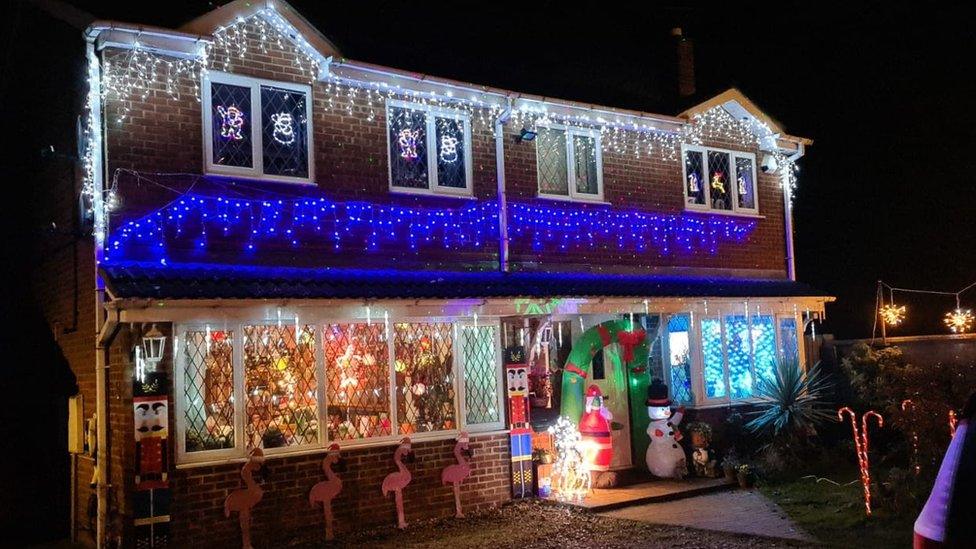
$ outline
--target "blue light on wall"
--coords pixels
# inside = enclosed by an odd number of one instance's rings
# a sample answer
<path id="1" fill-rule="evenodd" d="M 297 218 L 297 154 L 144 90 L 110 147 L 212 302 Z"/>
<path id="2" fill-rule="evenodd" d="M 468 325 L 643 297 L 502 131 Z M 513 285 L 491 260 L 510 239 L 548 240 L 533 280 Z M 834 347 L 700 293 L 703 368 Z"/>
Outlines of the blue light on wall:
<path id="1" fill-rule="evenodd" d="M 757 315 L 752 317 L 752 331 L 755 373 L 757 379 L 771 380 L 774 375 L 776 352 L 774 316 L 770 315 Z"/>
<path id="2" fill-rule="evenodd" d="M 106 262 L 115 259 L 165 261 L 172 250 L 216 251 L 232 260 L 235 253 L 246 255 L 264 247 L 338 251 L 348 249 L 370 252 L 389 247 L 418 251 L 422 249 L 442 249 L 456 251 L 498 250 L 498 207 L 495 201 L 473 201 L 456 208 L 405 206 L 355 201 L 336 201 L 324 197 L 274 200 L 186 194 L 160 209 L 119 226 L 108 240 Z M 533 250 L 556 254 L 572 250 L 614 250 L 624 253 L 643 253 L 653 248 L 662 255 L 716 253 L 720 244 L 742 242 L 755 227 L 755 220 L 694 214 L 655 214 L 604 207 L 557 207 L 510 203 L 510 240 L 530 244 Z"/>
<path id="3" fill-rule="evenodd" d="M 728 315 L 726 319 L 726 340 L 729 374 L 730 396 L 734 399 L 748 398 L 752 396 L 753 379 L 752 374 L 750 330 L 748 319 L 743 315 Z"/>
<path id="4" fill-rule="evenodd" d="M 727 393 L 725 379 L 721 320 L 717 318 L 704 318 L 701 322 L 705 392 L 707 398 L 723 398 Z"/>

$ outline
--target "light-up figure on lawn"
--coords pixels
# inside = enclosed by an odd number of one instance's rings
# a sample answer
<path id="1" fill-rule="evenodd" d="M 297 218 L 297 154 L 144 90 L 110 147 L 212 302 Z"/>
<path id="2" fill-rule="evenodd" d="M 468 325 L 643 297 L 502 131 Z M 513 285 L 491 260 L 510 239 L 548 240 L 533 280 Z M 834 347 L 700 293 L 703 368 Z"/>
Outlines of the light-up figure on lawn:
<path id="1" fill-rule="evenodd" d="M 684 407 L 679 407 L 675 412 L 670 409 L 671 402 L 668 395 L 668 388 L 661 380 L 654 379 L 648 388 L 648 396 L 646 403 L 648 414 L 650 421 L 647 431 L 650 441 L 646 454 L 646 465 L 652 475 L 662 478 L 683 478 L 687 473 L 687 467 L 685 453 L 679 442 L 683 436 L 677 427 L 681 422 L 684 412 Z"/>

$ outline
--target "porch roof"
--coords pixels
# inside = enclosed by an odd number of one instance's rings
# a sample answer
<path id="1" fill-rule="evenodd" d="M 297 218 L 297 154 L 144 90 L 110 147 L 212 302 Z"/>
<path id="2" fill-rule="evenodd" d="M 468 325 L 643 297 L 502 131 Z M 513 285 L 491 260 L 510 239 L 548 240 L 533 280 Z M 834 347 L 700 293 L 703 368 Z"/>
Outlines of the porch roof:
<path id="1" fill-rule="evenodd" d="M 113 262 L 100 266 L 108 289 L 113 298 L 184 299 L 436 299 L 542 297 L 713 297 L 719 298 L 794 297 L 830 297 L 806 284 L 783 279 L 716 278 L 640 275 L 523 272 L 505 273 L 496 271 L 470 272 L 334 269 L 317 269 L 199 264 L 162 265 L 137 262 Z"/>

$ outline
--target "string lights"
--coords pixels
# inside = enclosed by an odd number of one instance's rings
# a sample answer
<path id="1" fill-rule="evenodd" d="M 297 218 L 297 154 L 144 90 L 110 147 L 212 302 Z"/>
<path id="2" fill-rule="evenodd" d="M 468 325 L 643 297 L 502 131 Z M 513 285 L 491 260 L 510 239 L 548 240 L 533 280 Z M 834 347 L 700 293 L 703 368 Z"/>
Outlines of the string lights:
<path id="1" fill-rule="evenodd" d="M 868 516 L 872 515 L 870 485 L 871 481 L 869 467 L 869 451 L 868 418 L 874 417 L 879 428 L 883 426 L 883 417 L 873 410 L 864 413 L 862 417 L 862 424 L 859 431 L 855 413 L 850 407 L 843 407 L 838 410 L 838 420 L 843 422 L 845 414 L 849 416 L 860 470 L 860 476 L 864 491 L 865 509 Z"/>
<path id="2" fill-rule="evenodd" d="M 971 330 L 973 326 L 974 317 L 972 311 L 968 309 L 963 309 L 957 308 L 945 314 L 944 322 L 949 329 L 954 333 L 965 333 Z"/>
<path id="3" fill-rule="evenodd" d="M 875 327 L 872 333 L 872 339 L 877 330 L 877 318 L 881 317 L 881 337 L 886 339 L 886 327 L 895 327 L 902 323 L 906 315 L 906 306 L 895 305 L 894 292 L 947 296 L 955 297 L 955 308 L 945 314 L 943 321 L 947 328 L 954 333 L 966 333 L 973 329 L 974 316 L 971 310 L 961 307 L 961 295 L 976 286 L 975 282 L 957 291 L 939 291 L 894 287 L 879 279 L 876 294 L 876 305 L 878 316 L 875 320 Z M 885 303 L 885 290 L 888 290 L 888 304 Z"/>
<path id="4" fill-rule="evenodd" d="M 903 320 L 905 316 L 906 308 L 905 306 L 897 306 L 893 304 L 889 304 L 882 307 L 882 308 L 878 311 L 886 325 L 893 327 L 899 325 Z"/>
<path id="5" fill-rule="evenodd" d="M 921 469 L 919 459 L 919 439 L 916 428 L 914 416 L 916 411 L 916 404 L 910 399 L 906 399 L 901 402 L 901 407 L 902 411 L 909 415 L 913 416 L 910 425 L 911 444 L 912 448 L 911 464 L 913 471 L 916 476 L 920 474 Z"/>
<path id="6" fill-rule="evenodd" d="M 548 429 L 549 433 L 553 435 L 557 453 L 557 457 L 553 465 L 553 493 L 560 500 L 573 500 L 582 501 L 591 490 L 591 482 L 589 469 L 584 460 L 583 443 L 582 436 L 574 424 L 565 417 L 560 416 L 555 424 Z"/>

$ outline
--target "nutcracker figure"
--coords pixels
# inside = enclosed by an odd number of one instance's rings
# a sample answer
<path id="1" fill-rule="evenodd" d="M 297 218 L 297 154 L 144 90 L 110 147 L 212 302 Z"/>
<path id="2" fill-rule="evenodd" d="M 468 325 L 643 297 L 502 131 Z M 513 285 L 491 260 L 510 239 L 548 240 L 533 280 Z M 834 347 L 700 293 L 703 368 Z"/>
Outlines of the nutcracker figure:
<path id="1" fill-rule="evenodd" d="M 532 494 L 532 463 L 531 459 L 532 449 L 532 430 L 529 424 L 528 378 L 528 367 L 525 363 L 506 364 L 506 373 L 509 407 L 512 471 L 513 498 L 530 497 Z"/>

